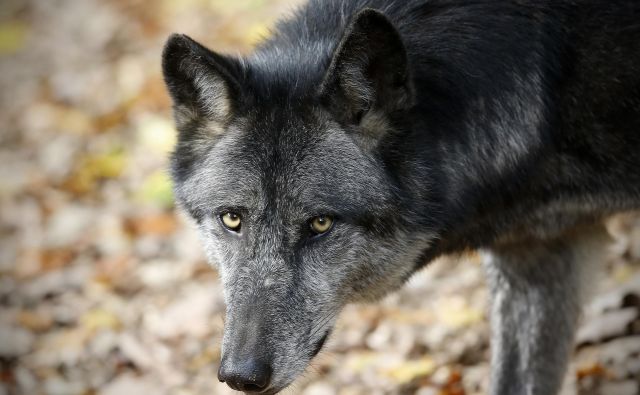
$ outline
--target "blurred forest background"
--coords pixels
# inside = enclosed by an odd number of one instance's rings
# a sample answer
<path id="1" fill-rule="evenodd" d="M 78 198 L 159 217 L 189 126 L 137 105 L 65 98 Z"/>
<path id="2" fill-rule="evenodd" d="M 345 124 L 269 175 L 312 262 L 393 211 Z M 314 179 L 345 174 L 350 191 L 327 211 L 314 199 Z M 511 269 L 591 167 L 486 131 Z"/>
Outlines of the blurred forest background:
<path id="1" fill-rule="evenodd" d="M 176 137 L 160 70 L 160 50 L 170 32 L 185 33 L 219 51 L 244 54 L 267 32 L 274 19 L 292 9 L 294 0 L 235 0 L 1 0 L 0 11 L 0 394 L 98 395 L 163 395 L 228 394 L 234 392 L 216 380 L 224 310 L 216 272 L 206 264 L 192 225 L 175 209 L 167 173 L 167 157 Z M 410 281 L 404 290 L 375 305 L 348 307 L 328 345 L 306 374 L 286 393 L 312 395 L 402 394 L 441 395 L 485 394 L 488 368 L 487 296 L 477 255 L 439 260 Z M 567 394 L 633 395 L 640 393 L 640 218 L 629 214 L 611 221 L 612 252 L 592 301 L 587 308 L 566 389 Z"/>

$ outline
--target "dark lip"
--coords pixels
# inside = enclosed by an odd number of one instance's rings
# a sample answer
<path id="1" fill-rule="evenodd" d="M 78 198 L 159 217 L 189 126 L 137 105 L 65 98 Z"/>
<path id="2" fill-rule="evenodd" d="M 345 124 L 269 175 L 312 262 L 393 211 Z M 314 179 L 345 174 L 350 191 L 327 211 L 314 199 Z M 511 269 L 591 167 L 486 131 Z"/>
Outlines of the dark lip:
<path id="1" fill-rule="evenodd" d="M 244 394 L 249 395 L 274 395 L 280 392 L 286 388 L 286 387 L 282 388 L 278 388 L 280 389 L 274 388 L 269 388 L 265 390 L 258 392 L 243 392 Z"/>
<path id="2" fill-rule="evenodd" d="M 321 350 L 329 336 L 331 331 L 332 330 L 328 329 L 320 340 L 315 344 L 313 353 L 312 354 L 312 358 L 316 356 Z"/>
<path id="3" fill-rule="evenodd" d="M 280 391 L 270 389 L 260 392 L 243 392 L 244 394 L 249 395 L 273 395 Z"/>

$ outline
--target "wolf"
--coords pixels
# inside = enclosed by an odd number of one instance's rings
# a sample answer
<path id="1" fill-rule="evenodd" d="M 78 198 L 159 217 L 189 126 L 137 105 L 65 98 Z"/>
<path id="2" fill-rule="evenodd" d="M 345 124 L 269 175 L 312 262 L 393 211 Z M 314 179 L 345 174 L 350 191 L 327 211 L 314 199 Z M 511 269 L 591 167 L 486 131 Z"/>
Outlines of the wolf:
<path id="1" fill-rule="evenodd" d="M 590 268 L 607 240 L 601 221 L 614 213 L 640 209 L 640 2 L 632 0 L 551 1 L 529 0 L 311 0 L 275 26 L 273 33 L 244 58 L 215 53 L 185 35 L 170 36 L 162 54 L 163 76 L 173 101 L 178 140 L 170 163 L 177 202 L 196 222 L 209 260 L 218 268 L 224 288 L 226 319 L 218 378 L 232 388 L 250 394 L 275 394 L 290 385 L 322 348 L 342 308 L 349 303 L 374 301 L 401 287 L 414 274 L 438 256 L 472 250 L 482 251 L 491 292 L 492 350 L 491 395 L 549 395 L 558 393 L 564 376 Z"/>

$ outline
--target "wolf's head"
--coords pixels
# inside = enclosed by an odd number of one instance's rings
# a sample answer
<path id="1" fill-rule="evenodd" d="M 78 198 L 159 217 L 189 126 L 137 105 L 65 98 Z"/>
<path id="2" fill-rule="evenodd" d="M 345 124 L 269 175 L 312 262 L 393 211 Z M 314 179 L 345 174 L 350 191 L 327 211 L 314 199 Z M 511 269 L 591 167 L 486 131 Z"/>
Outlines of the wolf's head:
<path id="1" fill-rule="evenodd" d="M 328 48 L 326 59 L 310 50 L 288 53 L 286 47 L 263 48 L 263 52 L 243 61 L 216 54 L 185 36 L 173 35 L 164 48 L 163 65 L 165 79 L 173 100 L 179 140 L 171 162 L 177 200 L 197 221 L 210 261 L 218 267 L 224 287 L 227 313 L 219 378 L 235 389 L 252 393 L 274 393 L 289 385 L 321 349 L 342 307 L 349 302 L 375 299 L 400 286 L 411 273 L 430 236 L 414 227 L 406 177 L 401 153 L 395 143 L 413 104 L 413 90 L 406 53 L 399 34 L 385 17 L 376 11 L 364 10 L 355 17 L 337 45 Z"/>

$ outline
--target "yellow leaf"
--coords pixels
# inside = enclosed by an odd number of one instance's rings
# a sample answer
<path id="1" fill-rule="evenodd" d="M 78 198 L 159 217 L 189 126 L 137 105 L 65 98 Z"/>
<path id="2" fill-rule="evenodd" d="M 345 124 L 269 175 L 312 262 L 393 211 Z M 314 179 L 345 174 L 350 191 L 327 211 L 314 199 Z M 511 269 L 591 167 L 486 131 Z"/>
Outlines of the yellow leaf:
<path id="1" fill-rule="evenodd" d="M 114 149 L 98 156 L 93 157 L 88 160 L 87 166 L 93 173 L 96 178 L 116 178 L 120 176 L 125 167 L 126 158 L 123 149 Z"/>
<path id="2" fill-rule="evenodd" d="M 346 364 L 348 370 L 355 372 L 361 372 L 366 369 L 370 367 L 375 365 L 378 360 L 378 355 L 373 352 L 361 352 L 359 353 L 355 353 L 351 355 Z"/>
<path id="3" fill-rule="evenodd" d="M 430 375 L 435 369 L 436 365 L 434 361 L 428 358 L 424 358 L 419 360 L 408 361 L 392 368 L 386 370 L 385 373 L 394 380 L 399 383 L 407 383 L 419 377 Z"/>
<path id="4" fill-rule="evenodd" d="M 614 280 L 617 284 L 623 284 L 630 280 L 633 276 L 635 274 L 633 270 L 630 265 L 625 263 L 626 264 L 615 265 L 613 271 L 612 276 Z"/>
<path id="5" fill-rule="evenodd" d="M 258 23 L 250 27 L 246 32 L 245 41 L 250 45 L 254 45 L 269 37 L 270 33 L 271 33 L 269 25 L 264 23 Z"/>
<path id="6" fill-rule="evenodd" d="M 28 31 L 28 27 L 25 23 L 16 21 L 9 22 L 0 24 L 0 55 L 9 55 L 17 52 L 25 46 L 26 39 Z"/>
<path id="7" fill-rule="evenodd" d="M 106 179 L 118 178 L 122 173 L 126 166 L 127 158 L 124 150 L 120 148 L 113 148 L 112 150 L 94 155 L 90 155 L 85 158 L 75 170 L 69 179 L 66 184 L 67 188 L 76 193 L 82 194 L 95 190 L 99 181 Z"/>
<path id="8" fill-rule="evenodd" d="M 119 319 L 111 312 L 106 310 L 100 309 L 96 309 L 88 312 L 84 315 L 81 319 L 82 324 L 86 329 L 91 331 L 101 329 L 118 329 L 121 324 Z"/>
<path id="9" fill-rule="evenodd" d="M 174 127 L 173 122 L 166 118 L 155 116 L 148 116 L 141 121 L 138 127 L 138 138 L 144 146 L 150 148 L 153 152 L 164 155 L 171 151 L 175 145 L 177 133 Z"/>
<path id="10" fill-rule="evenodd" d="M 440 303 L 437 313 L 439 321 L 451 327 L 463 327 L 472 325 L 479 322 L 483 319 L 484 315 L 482 311 L 470 306 L 461 298 L 452 298 L 450 299 L 444 299 L 442 303 Z"/>
<path id="11" fill-rule="evenodd" d="M 160 207 L 169 208 L 173 206 L 173 200 L 174 202 L 171 179 L 170 180 L 166 171 L 161 170 L 151 174 L 151 175 L 146 178 L 137 194 L 137 199 L 144 203 L 152 203 Z"/>

